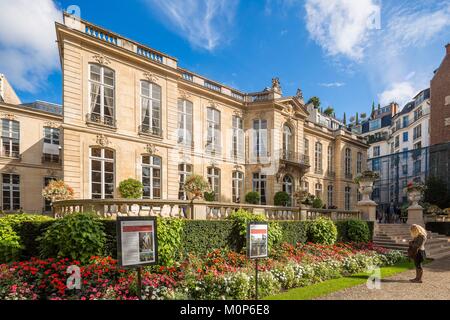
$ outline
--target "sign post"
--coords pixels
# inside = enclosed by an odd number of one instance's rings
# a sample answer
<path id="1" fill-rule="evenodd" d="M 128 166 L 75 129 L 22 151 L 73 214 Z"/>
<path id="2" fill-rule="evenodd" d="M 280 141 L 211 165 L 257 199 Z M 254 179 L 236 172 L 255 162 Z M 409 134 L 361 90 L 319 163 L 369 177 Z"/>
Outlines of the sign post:
<path id="1" fill-rule="evenodd" d="M 258 300 L 258 260 L 262 258 L 268 258 L 268 222 L 249 222 L 247 228 L 247 255 L 249 259 L 255 259 L 255 299 Z"/>
<path id="2" fill-rule="evenodd" d="M 157 229 L 157 221 L 155 217 L 117 217 L 117 234 L 118 238 L 117 245 L 117 255 L 120 267 L 129 268 L 137 268 L 137 293 L 140 299 L 142 299 L 142 272 L 143 266 L 148 266 L 157 264 L 158 260 Z"/>

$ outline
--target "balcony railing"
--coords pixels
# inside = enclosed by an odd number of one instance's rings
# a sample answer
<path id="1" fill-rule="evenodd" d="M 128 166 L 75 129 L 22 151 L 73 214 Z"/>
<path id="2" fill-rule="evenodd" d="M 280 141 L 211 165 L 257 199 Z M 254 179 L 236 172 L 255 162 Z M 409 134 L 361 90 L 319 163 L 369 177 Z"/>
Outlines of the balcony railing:
<path id="1" fill-rule="evenodd" d="M 333 171 L 327 171 L 327 176 L 330 178 L 335 178 L 336 177 L 336 173 Z"/>
<path id="2" fill-rule="evenodd" d="M 322 217 L 327 217 L 336 221 L 342 220 L 361 219 L 362 216 L 360 211 L 356 211 L 317 209 L 302 209 L 299 207 L 287 207 L 241 204 L 232 203 L 212 202 L 172 200 L 142 200 L 114 199 L 96 200 L 85 199 L 81 200 L 75 200 L 57 201 L 53 203 L 53 214 L 55 218 L 61 218 L 69 214 L 80 212 L 93 212 L 101 217 L 110 218 L 115 218 L 119 216 L 145 216 L 168 217 L 196 220 L 219 220 L 226 219 L 232 212 L 242 209 L 255 213 L 262 214 L 269 220 L 312 220 Z"/>
<path id="3" fill-rule="evenodd" d="M 280 158 L 282 160 L 293 162 L 305 165 L 309 165 L 310 161 L 308 156 L 297 152 L 284 150 L 285 149 L 281 149 L 279 152 Z"/>
<path id="4" fill-rule="evenodd" d="M 137 54 L 145 57 L 148 59 L 161 63 L 163 63 L 163 56 L 160 54 L 156 52 L 146 48 L 138 46 L 137 49 Z"/>
<path id="5" fill-rule="evenodd" d="M 185 72 L 182 73 L 182 78 L 185 80 L 192 82 L 193 82 L 193 78 L 194 79 L 192 74 Z"/>
<path id="6" fill-rule="evenodd" d="M 116 128 L 116 120 L 112 117 L 106 116 L 102 116 L 98 114 L 91 113 L 86 115 L 86 122 L 92 124 L 94 124 L 111 128 Z"/>
<path id="7" fill-rule="evenodd" d="M 162 135 L 163 133 L 161 128 L 153 127 L 151 127 L 147 125 L 140 125 L 138 129 L 139 130 L 139 134 L 151 136 L 162 137 Z"/>
<path id="8" fill-rule="evenodd" d="M 205 80 L 204 82 L 204 86 L 209 89 L 217 92 L 221 92 L 222 91 L 220 86 L 216 84 Z"/>
<path id="9" fill-rule="evenodd" d="M 101 30 L 89 25 L 86 25 L 85 29 L 85 33 L 91 36 L 99 39 L 106 42 L 117 45 L 118 43 L 117 37 L 116 37 L 113 35 Z"/>
<path id="10" fill-rule="evenodd" d="M 315 168 L 315 171 L 314 169 L 315 174 L 317 174 L 322 175 L 323 173 L 323 169 L 319 168 Z"/>

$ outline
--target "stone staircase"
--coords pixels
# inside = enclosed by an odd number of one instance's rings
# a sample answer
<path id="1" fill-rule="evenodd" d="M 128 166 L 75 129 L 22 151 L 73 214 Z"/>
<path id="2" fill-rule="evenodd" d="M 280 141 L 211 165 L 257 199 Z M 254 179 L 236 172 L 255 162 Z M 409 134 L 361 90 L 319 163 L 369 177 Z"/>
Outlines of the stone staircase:
<path id="1" fill-rule="evenodd" d="M 408 248 L 409 241 L 412 239 L 410 235 L 409 228 L 410 226 L 406 224 L 381 224 L 375 223 L 374 236 L 373 240 L 374 244 L 390 249 L 400 250 L 406 253 Z M 437 259 L 450 256 L 450 238 L 446 236 L 431 232 L 428 232 L 428 238 L 425 246 L 428 258 Z"/>

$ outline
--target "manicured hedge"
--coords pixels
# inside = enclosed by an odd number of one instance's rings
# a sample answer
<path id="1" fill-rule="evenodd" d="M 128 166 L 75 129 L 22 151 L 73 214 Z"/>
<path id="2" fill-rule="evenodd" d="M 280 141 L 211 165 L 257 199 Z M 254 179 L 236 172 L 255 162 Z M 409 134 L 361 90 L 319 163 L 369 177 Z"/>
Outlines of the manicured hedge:
<path id="1" fill-rule="evenodd" d="M 277 223 L 279 223 L 282 229 L 283 233 L 281 242 L 285 242 L 294 245 L 298 243 L 303 243 L 307 242 L 307 233 L 309 221 L 281 221 Z"/>
<path id="2" fill-rule="evenodd" d="M 16 232 L 20 237 L 24 247 L 21 253 L 21 260 L 27 260 L 32 257 L 36 257 L 40 255 L 39 248 L 39 244 L 36 239 L 42 235 L 48 227 L 52 225 L 55 221 L 43 221 L 45 222 L 37 221 L 28 222 L 24 222 L 14 228 Z"/>

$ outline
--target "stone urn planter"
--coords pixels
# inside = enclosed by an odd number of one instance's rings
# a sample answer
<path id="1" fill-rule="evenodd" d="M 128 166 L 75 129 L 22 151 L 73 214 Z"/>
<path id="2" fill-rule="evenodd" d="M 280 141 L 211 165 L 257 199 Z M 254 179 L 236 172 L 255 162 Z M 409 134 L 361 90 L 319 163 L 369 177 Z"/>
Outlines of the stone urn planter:
<path id="1" fill-rule="evenodd" d="M 408 195 L 408 199 L 411 203 L 410 208 L 422 208 L 419 204 L 419 202 L 422 198 L 422 191 L 417 189 L 411 189 L 413 190 L 408 190 L 407 195 Z"/>
<path id="2" fill-rule="evenodd" d="M 375 172 L 371 171 L 366 171 L 358 175 L 355 179 L 355 184 L 356 182 L 359 186 L 359 191 L 362 196 L 362 200 L 358 203 L 369 204 L 376 204 L 370 198 L 371 193 L 372 195 L 374 182 L 378 179 L 379 179 L 379 174 Z"/>
<path id="3" fill-rule="evenodd" d="M 411 225 L 412 224 L 417 224 L 423 226 L 425 225 L 423 214 L 424 210 L 422 206 L 419 205 L 419 201 L 421 200 L 426 187 L 422 183 L 414 182 L 410 182 L 406 188 L 408 199 L 412 204 L 408 207 L 408 219 L 407 223 Z"/>

